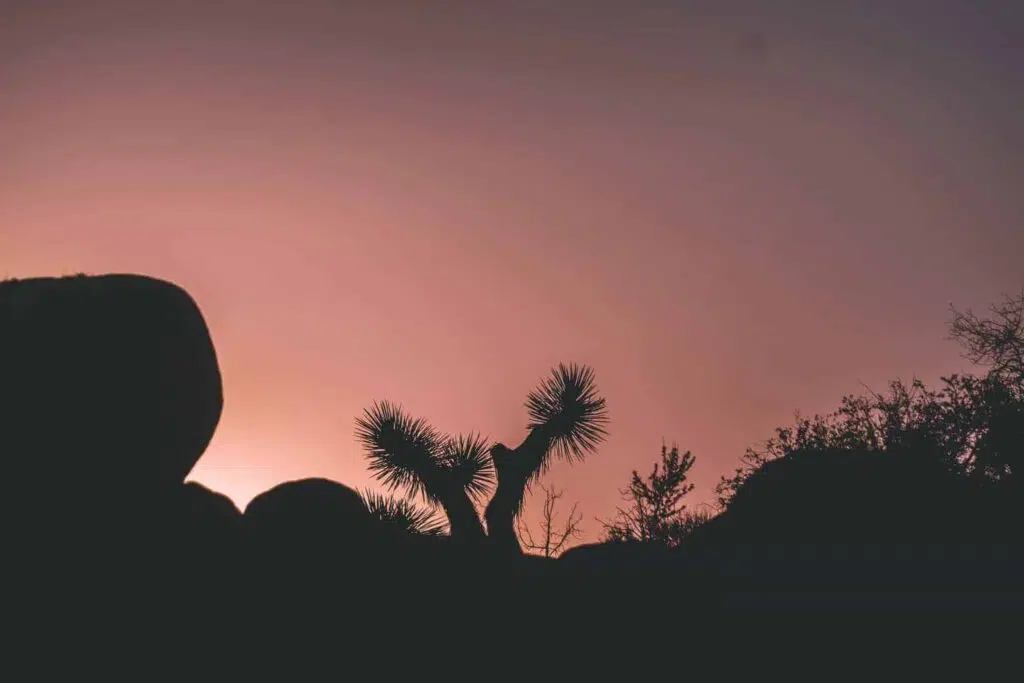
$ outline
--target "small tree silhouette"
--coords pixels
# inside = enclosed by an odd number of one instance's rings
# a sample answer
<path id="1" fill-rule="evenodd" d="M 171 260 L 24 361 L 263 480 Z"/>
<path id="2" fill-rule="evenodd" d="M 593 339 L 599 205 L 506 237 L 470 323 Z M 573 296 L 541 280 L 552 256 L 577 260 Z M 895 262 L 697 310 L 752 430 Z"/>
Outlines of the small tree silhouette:
<path id="1" fill-rule="evenodd" d="M 525 406 L 530 418 L 527 438 L 514 450 L 499 442 L 488 448 L 487 440 L 478 434 L 451 437 L 436 430 L 423 419 L 410 417 L 401 406 L 385 401 L 375 402 L 356 422 L 356 435 L 366 451 L 371 472 L 391 491 L 402 489 L 411 497 L 420 497 L 430 505 L 442 508 L 448 518 L 452 539 L 475 544 L 488 539 L 495 548 L 507 553 L 522 554 L 514 523 L 521 511 L 526 491 L 547 469 L 554 457 L 580 462 L 606 438 L 608 418 L 605 399 L 598 395 L 593 370 L 587 366 L 561 363 L 527 398 Z M 493 488 L 494 493 L 483 514 L 487 523 L 486 532 L 476 508 Z"/>
<path id="2" fill-rule="evenodd" d="M 535 551 L 548 558 L 555 557 L 565 550 L 567 542 L 575 538 L 579 538 L 582 533 L 581 523 L 583 515 L 577 512 L 577 503 L 573 504 L 564 522 L 560 524 L 556 522 L 555 508 L 558 500 L 563 496 L 564 492 L 557 490 L 554 486 L 548 487 L 540 484 L 545 495 L 539 532 L 536 539 L 521 519 L 517 519 L 517 529 L 522 546 L 527 550 Z"/>
<path id="3" fill-rule="evenodd" d="M 965 357 L 973 363 L 988 366 L 991 374 L 997 376 L 1007 384 L 1021 389 L 1024 385 L 1024 287 L 1018 295 L 1005 295 L 1001 301 L 991 305 L 989 317 L 980 317 L 969 309 L 962 312 L 950 305 L 953 316 L 949 324 L 949 337 L 963 345 Z"/>
<path id="4" fill-rule="evenodd" d="M 689 470 L 696 460 L 690 452 L 680 453 L 678 446 L 674 446 L 669 450 L 663 443 L 660 463 L 655 463 L 651 474 L 645 479 L 640 476 L 637 470 L 632 470 L 630 486 L 619 491 L 630 504 L 626 509 L 619 508 L 616 520 L 612 522 L 601 522 L 605 529 L 605 540 L 620 542 L 636 541 L 656 543 L 671 547 L 676 546 L 698 526 L 710 518 L 710 512 L 688 511 L 682 501 L 683 497 L 693 489 L 694 485 L 686 482 Z"/>

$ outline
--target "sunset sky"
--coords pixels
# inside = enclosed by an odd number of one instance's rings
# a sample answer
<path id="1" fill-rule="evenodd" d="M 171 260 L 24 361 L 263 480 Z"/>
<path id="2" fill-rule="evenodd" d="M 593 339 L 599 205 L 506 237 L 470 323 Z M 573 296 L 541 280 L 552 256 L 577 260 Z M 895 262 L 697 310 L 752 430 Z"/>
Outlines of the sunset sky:
<path id="1" fill-rule="evenodd" d="M 525 394 L 560 360 L 591 364 L 610 406 L 611 436 L 600 451 L 581 466 L 557 466 L 549 479 L 580 505 L 588 541 L 614 511 L 632 468 L 649 469 L 665 439 L 696 455 L 694 502 L 711 499 L 717 477 L 735 467 L 743 451 L 801 412 L 830 411 L 845 394 L 915 375 L 927 380 L 970 368 L 944 336 L 949 303 L 979 308 L 1024 284 L 1024 7 L 1019 0 L 625 0 L 333 1 L 3 2 L 0 10 L 0 277 L 135 271 L 172 280 L 192 292 L 208 319 L 222 364 L 227 402 L 217 436 L 191 477 L 244 504 L 283 479 L 323 475 L 360 488 L 372 484 L 353 434 L 354 418 L 375 399 L 393 399 L 446 431 L 478 431 L 514 446 L 525 434 Z"/>

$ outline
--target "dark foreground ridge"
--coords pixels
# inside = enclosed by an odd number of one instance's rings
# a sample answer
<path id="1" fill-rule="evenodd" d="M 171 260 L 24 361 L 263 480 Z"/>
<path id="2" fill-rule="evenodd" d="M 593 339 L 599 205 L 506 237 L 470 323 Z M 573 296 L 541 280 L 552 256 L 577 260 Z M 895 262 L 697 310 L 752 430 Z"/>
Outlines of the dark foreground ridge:
<path id="1" fill-rule="evenodd" d="M 57 615 L 84 601 L 108 614 L 122 609 L 187 619 L 194 630 L 288 629 L 317 620 L 355 619 L 363 636 L 378 639 L 386 626 L 392 638 L 423 639 L 419 618 L 448 619 L 476 624 L 460 637 L 483 637 L 493 620 L 511 625 L 541 605 L 556 605 L 559 619 L 637 624 L 681 610 L 793 606 L 1021 606 L 1022 547 L 1020 493 L 965 482 L 919 458 L 912 447 L 898 454 L 835 450 L 793 455 L 763 467 L 739 490 L 728 508 L 673 550 L 640 543 L 592 544 L 571 549 L 557 560 L 520 554 L 513 539 L 486 537 L 468 521 L 462 538 L 409 532 L 370 513 L 359 492 L 321 478 L 286 482 L 256 497 L 242 513 L 224 496 L 184 479 L 208 446 L 220 417 L 224 395 L 214 346 L 200 310 L 184 289 L 141 275 L 12 280 L 0 284 L 0 362 L 2 366 L 0 442 L 5 465 L 7 564 L 33 614 Z M 499 502 L 490 506 L 488 521 L 505 524 Z M 505 469 L 506 480 L 527 476 Z"/>

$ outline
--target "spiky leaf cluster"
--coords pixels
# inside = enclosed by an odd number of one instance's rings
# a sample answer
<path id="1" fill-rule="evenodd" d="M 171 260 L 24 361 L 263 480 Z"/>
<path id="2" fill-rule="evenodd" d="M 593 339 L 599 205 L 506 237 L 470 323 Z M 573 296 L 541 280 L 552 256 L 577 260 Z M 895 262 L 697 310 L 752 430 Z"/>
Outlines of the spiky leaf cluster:
<path id="1" fill-rule="evenodd" d="M 386 401 L 374 402 L 356 422 L 356 437 L 366 451 L 370 472 L 390 490 L 404 489 L 410 496 L 421 497 L 431 504 L 439 505 L 453 487 L 461 488 L 474 500 L 484 497 L 494 484 L 493 464 L 488 454 L 488 440 L 477 434 L 451 436 L 440 433 L 421 418 L 413 418 L 399 405 Z"/>
<path id="2" fill-rule="evenodd" d="M 528 397 L 525 405 L 530 418 L 527 428 L 540 430 L 550 438 L 552 455 L 572 462 L 581 461 L 606 438 L 609 419 L 605 399 L 599 395 L 593 369 L 585 365 L 571 364 L 559 364 Z"/>
<path id="3" fill-rule="evenodd" d="M 443 535 L 447 529 L 447 525 L 444 519 L 438 515 L 435 509 L 423 508 L 417 506 L 409 500 L 395 497 L 371 490 L 365 490 L 361 495 L 368 511 L 378 521 L 410 534 L 431 535 Z"/>

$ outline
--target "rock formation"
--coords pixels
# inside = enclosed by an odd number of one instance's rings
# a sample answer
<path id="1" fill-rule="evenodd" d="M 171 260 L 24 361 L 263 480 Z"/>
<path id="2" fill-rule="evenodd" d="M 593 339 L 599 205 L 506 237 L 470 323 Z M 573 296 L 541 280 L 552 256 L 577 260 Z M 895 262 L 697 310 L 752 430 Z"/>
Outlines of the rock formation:
<path id="1" fill-rule="evenodd" d="M 223 400 L 221 377 L 210 332 L 195 302 L 183 289 L 164 281 L 140 275 L 105 275 L 4 281 L 0 285 L 0 440 L 8 477 L 18 478 L 23 486 L 66 484 L 60 488 L 138 491 L 181 483 L 209 444 L 221 414 Z"/>

